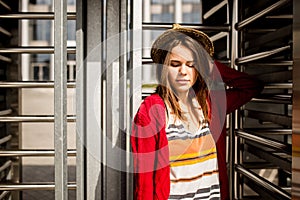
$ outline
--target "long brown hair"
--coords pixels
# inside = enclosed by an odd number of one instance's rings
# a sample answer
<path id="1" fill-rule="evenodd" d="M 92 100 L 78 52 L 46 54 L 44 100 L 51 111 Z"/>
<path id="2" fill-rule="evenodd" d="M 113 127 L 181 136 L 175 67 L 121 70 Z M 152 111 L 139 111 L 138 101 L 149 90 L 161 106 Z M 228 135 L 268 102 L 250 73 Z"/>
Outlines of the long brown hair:
<path id="1" fill-rule="evenodd" d="M 175 116 L 182 120 L 186 120 L 185 119 L 182 114 L 182 111 L 178 102 L 178 99 L 171 86 L 168 80 L 168 69 L 167 69 L 170 64 L 170 58 L 169 60 L 170 53 L 175 46 L 181 45 L 186 47 L 191 50 L 194 60 L 194 66 L 196 70 L 196 81 L 194 85 L 190 88 L 189 95 L 190 98 L 196 98 L 203 112 L 205 120 L 209 122 L 208 106 L 207 104 L 209 80 L 209 62 L 212 62 L 212 59 L 202 46 L 192 38 L 181 33 L 174 33 L 174 37 L 172 39 L 165 43 L 163 47 L 159 47 L 163 50 L 164 54 L 161 59 L 161 64 L 158 64 L 157 73 L 157 77 L 159 84 L 156 89 L 156 93 L 157 93 L 162 97 L 165 102 L 171 109 Z"/>

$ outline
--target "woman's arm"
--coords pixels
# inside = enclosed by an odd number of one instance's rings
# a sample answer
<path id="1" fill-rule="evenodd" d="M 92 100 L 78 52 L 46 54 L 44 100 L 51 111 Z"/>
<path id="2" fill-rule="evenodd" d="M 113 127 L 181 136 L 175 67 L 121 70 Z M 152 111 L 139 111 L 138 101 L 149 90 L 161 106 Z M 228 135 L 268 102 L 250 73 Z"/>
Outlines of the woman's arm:
<path id="1" fill-rule="evenodd" d="M 155 152 L 155 144 L 154 137 L 149 137 L 143 136 L 144 131 L 144 127 L 146 127 L 148 123 L 148 119 L 144 115 L 143 109 L 140 109 L 135 117 L 132 127 L 131 144 L 132 151 L 133 155 L 134 179 L 134 200 L 141 200 L 146 199 L 153 200 L 153 190 L 154 192 L 153 184 L 153 180 L 154 158 L 154 154 L 150 152 Z"/>
<path id="2" fill-rule="evenodd" d="M 162 196 L 167 199 L 168 195 L 169 180 L 165 183 L 165 177 L 166 172 L 169 177 L 168 168 L 168 153 L 167 140 L 161 137 L 165 127 L 165 109 L 163 105 L 163 102 L 159 97 L 151 97 L 146 99 L 141 105 L 135 117 L 132 127 L 131 144 L 133 156 L 134 174 L 134 200 L 148 200 L 160 199 Z M 167 184 L 167 186 L 163 185 Z"/>
<path id="3" fill-rule="evenodd" d="M 264 86 L 263 82 L 259 80 L 253 76 L 247 74 L 233 69 L 228 67 L 225 65 L 217 61 L 215 61 L 215 63 L 219 71 L 225 85 L 229 87 L 226 91 L 226 97 L 227 103 L 226 112 L 227 114 L 232 112 L 249 101 L 263 90 Z"/>

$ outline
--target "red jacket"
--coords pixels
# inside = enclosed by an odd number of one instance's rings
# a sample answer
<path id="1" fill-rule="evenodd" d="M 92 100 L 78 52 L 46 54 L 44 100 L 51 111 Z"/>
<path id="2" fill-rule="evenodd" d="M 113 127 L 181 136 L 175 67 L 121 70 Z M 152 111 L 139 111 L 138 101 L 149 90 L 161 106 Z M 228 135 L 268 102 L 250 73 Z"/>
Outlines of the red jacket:
<path id="1" fill-rule="evenodd" d="M 170 176 L 168 141 L 165 133 L 166 117 L 165 106 L 161 97 L 157 94 L 153 94 L 145 99 L 141 105 L 134 119 L 132 129 L 131 142 L 133 154 L 134 176 L 134 199 L 139 200 L 165 200 L 169 198 L 170 184 Z M 209 106 L 210 128 L 217 145 L 217 150 L 219 171 L 219 175 L 221 191 L 221 199 L 225 200 L 229 199 L 229 193 L 227 172 L 226 163 L 226 126 L 225 119 L 226 115 L 251 100 L 251 98 L 260 93 L 263 88 L 262 82 L 251 76 L 245 73 L 240 72 L 230 68 L 218 62 L 214 62 L 218 68 L 214 68 L 211 75 L 212 80 L 216 83 L 210 90 L 210 94 L 207 100 Z M 227 87 L 225 91 L 225 86 L 219 83 L 225 83 Z"/>

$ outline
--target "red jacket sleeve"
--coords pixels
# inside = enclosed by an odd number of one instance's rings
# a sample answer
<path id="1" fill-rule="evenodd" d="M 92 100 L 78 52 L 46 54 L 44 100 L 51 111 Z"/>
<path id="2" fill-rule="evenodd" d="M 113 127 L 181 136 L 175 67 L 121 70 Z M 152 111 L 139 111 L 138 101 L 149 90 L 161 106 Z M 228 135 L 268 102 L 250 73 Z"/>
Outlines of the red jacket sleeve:
<path id="1" fill-rule="evenodd" d="M 258 95 L 263 89 L 263 82 L 259 80 L 253 76 L 247 74 L 233 69 L 228 67 L 225 65 L 216 61 L 215 62 L 217 69 L 218 69 L 223 81 L 228 88 L 226 90 L 226 102 L 227 100 L 226 107 L 226 112 L 227 114 L 232 112 L 236 109 L 240 107 L 249 101 L 254 97 Z"/>
<path id="2" fill-rule="evenodd" d="M 168 177 L 160 175 L 169 175 L 167 171 L 169 167 L 168 156 L 168 150 L 167 141 L 162 139 L 160 135 L 165 128 L 165 108 L 161 105 L 150 101 L 154 98 L 147 98 L 141 105 L 134 119 L 132 126 L 131 144 L 133 156 L 134 176 L 134 200 L 147 200 L 162 199 L 158 197 L 164 196 L 168 197 L 168 188 L 170 183 Z"/>

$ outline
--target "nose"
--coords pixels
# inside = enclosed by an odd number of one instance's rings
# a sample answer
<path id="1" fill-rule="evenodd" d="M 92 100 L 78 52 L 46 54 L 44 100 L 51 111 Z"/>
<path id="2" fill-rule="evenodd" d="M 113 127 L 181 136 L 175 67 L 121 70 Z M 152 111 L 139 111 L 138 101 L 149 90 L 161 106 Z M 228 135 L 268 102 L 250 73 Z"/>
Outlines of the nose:
<path id="1" fill-rule="evenodd" d="M 184 64 L 183 63 L 179 69 L 179 71 L 182 75 L 186 75 L 187 73 L 187 67 L 189 67 Z"/>

